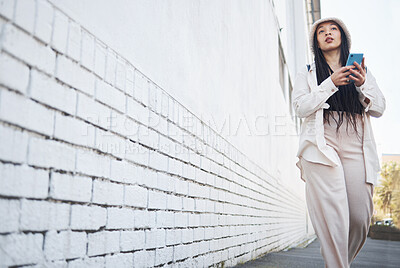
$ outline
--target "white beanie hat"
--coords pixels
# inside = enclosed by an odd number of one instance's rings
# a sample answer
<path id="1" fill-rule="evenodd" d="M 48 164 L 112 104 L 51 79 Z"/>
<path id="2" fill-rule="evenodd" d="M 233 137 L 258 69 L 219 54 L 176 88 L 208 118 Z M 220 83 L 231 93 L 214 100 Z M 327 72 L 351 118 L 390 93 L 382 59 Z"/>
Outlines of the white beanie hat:
<path id="1" fill-rule="evenodd" d="M 349 49 L 350 51 L 351 45 L 351 36 L 346 26 L 343 21 L 338 18 L 334 17 L 325 17 L 327 18 L 322 18 L 314 22 L 311 28 L 309 35 L 310 46 L 313 53 L 315 54 L 315 49 L 313 46 L 314 35 L 317 28 L 319 24 L 329 21 L 333 21 L 339 25 L 341 27 L 345 34 L 347 38 L 347 41 Z"/>

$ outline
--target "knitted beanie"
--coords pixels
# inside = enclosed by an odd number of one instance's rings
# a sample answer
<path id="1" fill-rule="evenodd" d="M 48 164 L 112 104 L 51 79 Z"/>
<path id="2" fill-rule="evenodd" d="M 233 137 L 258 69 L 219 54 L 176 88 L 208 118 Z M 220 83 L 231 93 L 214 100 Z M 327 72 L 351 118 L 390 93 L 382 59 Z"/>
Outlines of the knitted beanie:
<path id="1" fill-rule="evenodd" d="M 322 18 L 314 22 L 311 28 L 309 35 L 309 39 L 311 50 L 315 55 L 315 49 L 313 46 L 314 35 L 317 28 L 321 23 L 329 21 L 333 21 L 339 25 L 343 30 L 347 38 L 347 42 L 350 50 L 351 46 L 351 37 L 350 33 L 347 28 L 343 21 L 341 19 L 334 17 L 325 17 L 327 18 Z"/>

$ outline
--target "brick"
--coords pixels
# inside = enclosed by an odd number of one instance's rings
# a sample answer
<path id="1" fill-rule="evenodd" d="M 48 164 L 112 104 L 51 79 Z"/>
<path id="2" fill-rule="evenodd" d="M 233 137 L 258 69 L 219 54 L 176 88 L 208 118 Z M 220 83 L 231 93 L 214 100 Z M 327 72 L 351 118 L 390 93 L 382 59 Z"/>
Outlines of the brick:
<path id="1" fill-rule="evenodd" d="M 29 200 L 24 200 L 24 198 L 21 202 L 21 209 L 20 230 L 33 231 L 60 230 L 67 229 L 69 225 L 70 205 L 61 203 L 53 203 L 45 201 Z"/>
<path id="2" fill-rule="evenodd" d="M 114 160 L 113 158 L 111 161 L 111 173 L 110 180 L 116 181 L 119 182 L 124 182 L 128 183 L 133 184 L 139 181 L 139 172 L 141 168 L 130 163 L 126 161 Z"/>
<path id="3" fill-rule="evenodd" d="M 44 260 L 42 252 L 43 236 L 42 234 L 35 234 L 29 233 L 27 234 L 12 234 L 8 235 L 0 236 L 0 256 L 1 264 L 8 267 L 9 266 L 36 263 L 40 262 Z"/>
<path id="4" fill-rule="evenodd" d="M 141 210 L 136 210 L 134 211 L 135 219 L 135 228 L 154 228 L 156 225 L 156 213 L 155 211 Z"/>
<path id="5" fill-rule="evenodd" d="M 125 154 L 125 145 L 126 141 L 125 139 L 118 136 L 113 133 L 108 131 L 104 131 L 98 128 L 96 130 L 96 139 L 95 148 L 105 153 L 114 155 L 116 157 L 121 159 L 124 158 Z"/>
<path id="6" fill-rule="evenodd" d="M 156 151 L 150 150 L 149 155 L 149 166 L 155 169 L 166 172 L 168 171 L 168 157 Z"/>
<path id="7" fill-rule="evenodd" d="M 119 231 L 100 231 L 102 232 L 90 233 L 88 235 L 88 250 L 87 254 L 88 256 L 92 256 L 110 253 L 119 252 L 119 235 L 120 237 Z"/>
<path id="8" fill-rule="evenodd" d="M 208 253 L 210 250 L 210 241 L 201 241 L 195 244 L 198 244 L 198 247 L 199 251 L 198 249 L 199 254 L 201 254 Z"/>
<path id="9" fill-rule="evenodd" d="M 83 29 L 81 29 L 82 35 L 82 41 L 81 60 L 81 65 L 92 71 L 94 71 L 94 62 L 95 44 L 95 40 L 93 35 Z"/>
<path id="10" fill-rule="evenodd" d="M 215 236 L 215 228 L 211 227 L 207 228 L 205 228 L 205 238 L 206 240 L 211 239 Z"/>
<path id="11" fill-rule="evenodd" d="M 7 51 L 16 57 L 28 63 L 29 65 L 34 66 L 43 71 L 47 73 L 53 75 L 55 68 L 55 52 L 48 47 L 40 43 L 32 37 L 18 29 L 14 26 L 10 24 L 6 24 L 3 35 L 3 49 Z"/>
<path id="12" fill-rule="evenodd" d="M 55 117 L 55 124 L 54 137 L 59 139 L 65 141 L 69 142 L 73 144 L 94 148 L 95 144 L 95 130 L 94 126 L 70 116 L 66 116 L 56 112 Z"/>
<path id="13" fill-rule="evenodd" d="M 167 194 L 163 192 L 149 191 L 149 201 L 148 208 L 166 209 Z"/>
<path id="14" fill-rule="evenodd" d="M 168 227 L 171 228 L 175 227 L 174 223 L 174 219 L 175 217 L 174 212 L 168 211 L 161 211 L 161 210 L 156 212 L 156 227 L 159 228 L 164 227 L 164 228 Z"/>
<path id="15" fill-rule="evenodd" d="M 169 158 L 168 161 L 168 173 L 171 173 L 177 175 L 181 177 L 182 173 L 183 165 L 182 161 L 176 160 L 172 158 Z M 187 194 L 187 190 L 186 188 L 186 192 Z"/>
<path id="16" fill-rule="evenodd" d="M 174 156 L 174 142 L 170 139 L 162 135 L 159 135 L 159 151 L 171 157 L 172 156 Z M 171 169 L 171 164 L 170 166 L 171 161 L 176 161 L 170 158 L 168 162 L 169 162 L 169 172 Z"/>
<path id="17" fill-rule="evenodd" d="M 77 150 L 76 165 L 76 171 L 84 174 L 89 175 L 101 177 L 108 178 L 110 174 L 110 158 L 107 156 L 101 155 L 97 153 L 90 150 L 79 149 Z"/>
<path id="18" fill-rule="evenodd" d="M 21 166 L 16 166 L 9 164 L 0 164 L 0 195 L 11 196 L 25 197 L 38 198 L 46 198 L 48 194 L 48 190 L 49 176 L 47 171 L 32 168 L 25 165 Z"/>
<path id="19" fill-rule="evenodd" d="M 127 205 L 137 207 L 147 208 L 148 198 L 148 191 L 147 189 L 137 185 L 132 186 L 126 185 L 125 186 L 125 197 L 124 204 Z"/>
<path id="20" fill-rule="evenodd" d="M 7 199 L 0 199 L 0 215 L 2 215 L 2 219 L 0 222 L 0 233 L 13 232 L 18 232 L 18 226 L 20 211 L 20 202 L 19 200 Z"/>
<path id="21" fill-rule="evenodd" d="M 165 230 L 163 229 L 154 229 L 150 230 L 145 230 L 146 237 L 145 248 L 147 249 L 151 248 L 164 247 L 165 245 Z"/>
<path id="22" fill-rule="evenodd" d="M 76 205 L 72 205 L 71 210 L 71 229 L 76 230 L 97 230 L 106 225 L 106 221 L 107 213 L 105 208 L 98 206 L 90 206 Z"/>
<path id="23" fill-rule="evenodd" d="M 174 261 L 176 261 L 184 259 L 189 257 L 192 256 L 193 252 L 192 251 L 192 244 L 181 244 L 183 245 L 178 245 L 174 246 Z"/>
<path id="24" fill-rule="evenodd" d="M 88 177 L 74 176 L 63 174 L 53 172 L 52 175 L 50 189 L 50 196 L 55 199 L 72 201 L 85 202 L 90 202 L 91 198 L 92 183 L 92 179 Z"/>
<path id="25" fill-rule="evenodd" d="M 130 175 L 126 178 L 125 183 L 129 184 L 133 185 L 131 184 L 145 185 L 144 181 L 145 181 L 150 173 L 152 174 L 155 173 L 146 168 L 132 164 L 133 163 L 127 162 L 131 165 L 135 166 L 135 172 L 128 174 Z"/>
<path id="26" fill-rule="evenodd" d="M 110 130 L 119 134 L 129 139 L 137 142 L 138 138 L 139 124 L 125 115 L 114 111 L 111 111 L 111 119 Z"/>
<path id="27" fill-rule="evenodd" d="M 134 212 L 132 209 L 128 208 L 107 208 L 107 222 L 106 229 L 119 229 L 134 228 Z"/>
<path id="28" fill-rule="evenodd" d="M 11 161 L 15 163 L 22 163 L 26 161 L 26 157 L 28 145 L 28 136 L 27 132 L 22 132 L 10 126 L 0 125 L 0 139 L 2 144 L 0 147 L 0 159 L 7 161 Z"/>
<path id="29" fill-rule="evenodd" d="M 70 20 L 69 25 L 68 41 L 67 48 L 67 55 L 73 59 L 79 62 L 80 61 L 81 47 L 81 27 L 75 22 Z"/>
<path id="30" fill-rule="evenodd" d="M 167 246 L 172 245 L 180 244 L 182 241 L 182 229 L 166 229 L 166 244 Z"/>
<path id="31" fill-rule="evenodd" d="M 193 241 L 194 229 L 190 228 L 191 229 L 183 229 L 182 232 L 182 243 L 192 243 Z"/>
<path id="32" fill-rule="evenodd" d="M 134 250 L 143 249 L 145 246 L 145 234 L 144 230 L 139 230 L 137 231 L 121 231 L 120 241 L 120 245 L 121 251 L 130 251 Z"/>
<path id="33" fill-rule="evenodd" d="M 110 127 L 111 110 L 104 105 L 85 95 L 78 92 L 78 95 L 77 116 L 81 118 L 86 121 L 90 122 L 97 126 L 107 129 L 111 128 Z"/>
<path id="34" fill-rule="evenodd" d="M 77 94 L 75 90 L 65 85 L 62 85 L 55 80 L 55 79 L 35 70 L 32 70 L 31 75 L 30 96 L 34 99 L 44 103 L 49 106 L 62 111 L 71 115 L 75 115 Z"/>
<path id="35" fill-rule="evenodd" d="M 180 144 L 184 141 L 182 141 L 183 132 L 181 129 L 174 124 L 170 122 L 168 122 L 168 137 L 174 140 Z M 178 152 L 177 149 L 179 147 L 176 147 L 174 152 L 175 152 L 174 156 Z"/>
<path id="36" fill-rule="evenodd" d="M 149 94 L 148 105 L 150 109 L 154 112 L 158 114 L 160 112 L 159 107 L 158 108 L 160 102 L 159 98 L 159 94 L 160 88 L 157 87 L 154 83 L 150 83 L 149 86 Z"/>
<path id="37" fill-rule="evenodd" d="M 116 78 L 115 87 L 119 89 L 123 92 L 125 91 L 126 75 L 126 63 L 124 59 L 118 56 L 117 58 L 116 69 Z M 125 112 L 124 110 L 123 112 Z"/>
<path id="38" fill-rule="evenodd" d="M 24 128 L 38 132 L 46 135 L 51 136 L 53 131 L 54 117 L 54 112 L 51 110 L 37 103 L 18 94 L 11 92 L 7 90 L 0 89 L 0 118 L 8 122 L 13 123 Z"/>
<path id="39" fill-rule="evenodd" d="M 25 65 L 19 61 L 4 53 L 1 53 L 0 58 L 0 83 L 4 85 L 5 87 L 16 90 L 22 93 L 22 94 L 26 94 L 29 81 L 29 68 Z"/>
<path id="40" fill-rule="evenodd" d="M 173 195 L 168 195 L 167 198 L 167 209 L 170 210 L 178 210 L 178 211 L 182 210 L 182 197 Z"/>
<path id="41" fill-rule="evenodd" d="M 101 80 L 97 79 L 96 80 L 96 99 L 105 104 L 106 104 L 123 113 L 125 112 L 125 94 L 119 90 L 115 88 L 109 84 Z"/>
<path id="42" fill-rule="evenodd" d="M 107 50 L 107 57 L 105 73 L 105 81 L 114 86 L 115 85 L 116 73 L 116 65 L 117 55 L 113 50 L 108 47 Z"/>
<path id="43" fill-rule="evenodd" d="M 200 226 L 200 214 L 189 214 L 188 221 L 189 219 L 188 223 L 188 227 L 189 226 L 193 227 Z"/>
<path id="44" fill-rule="evenodd" d="M 68 264 L 68 268 L 79 268 L 83 267 L 88 268 L 93 268 L 104 267 L 105 265 L 105 257 L 89 257 L 91 258 L 78 259 L 69 261 Z"/>
<path id="45" fill-rule="evenodd" d="M 54 140 L 47 140 L 35 137 L 31 137 L 29 142 L 28 157 L 28 163 L 32 165 L 49 168 L 51 167 L 68 171 L 74 171 L 75 167 L 75 149 L 68 145 L 58 142 Z"/>
<path id="46" fill-rule="evenodd" d="M 45 237 L 44 250 L 44 254 L 47 260 L 55 260 L 68 259 L 82 257 L 86 256 L 86 249 L 87 235 L 85 232 L 81 232 L 63 231 L 59 232 L 53 231 L 47 231 Z"/>
<path id="47" fill-rule="evenodd" d="M 175 226 L 178 227 L 187 227 L 188 225 L 188 213 L 178 212 L 179 213 L 175 213 Z"/>
<path id="48" fill-rule="evenodd" d="M 174 192 L 175 190 L 175 179 L 169 175 L 161 172 L 157 172 L 157 188 L 164 191 L 170 192 Z"/>
<path id="49" fill-rule="evenodd" d="M 14 15 L 14 12 L 15 0 L 0 0 L 0 14 L 7 18 L 8 19 L 12 20 Z"/>
<path id="50" fill-rule="evenodd" d="M 148 165 L 149 157 L 149 149 L 137 143 L 132 142 L 128 140 L 126 143 L 126 159 L 127 159 L 138 164 L 146 166 Z"/>
<path id="51" fill-rule="evenodd" d="M 17 1 L 16 5 L 15 16 L 14 20 L 16 24 L 20 26 L 22 28 L 31 33 L 33 33 L 35 22 L 35 10 L 36 12 L 35 0 L 26 0 L 22 1 Z"/>
<path id="52" fill-rule="evenodd" d="M 175 122 L 175 104 L 176 102 L 173 98 L 169 98 L 168 101 L 168 118 L 173 122 Z"/>
<path id="53" fill-rule="evenodd" d="M 55 10 L 54 19 L 52 41 L 52 47 L 53 47 L 58 51 L 63 54 L 65 54 L 67 48 L 68 26 L 68 17 L 67 17 L 62 13 L 58 10 L 57 9 Z"/>
<path id="54" fill-rule="evenodd" d="M 189 182 L 185 180 L 179 179 L 177 181 L 176 179 L 175 192 L 180 194 L 187 195 L 188 193 L 188 184 Z"/>
<path id="55" fill-rule="evenodd" d="M 104 258 L 106 258 L 106 263 L 105 267 L 113 268 L 116 267 L 134 267 L 133 264 L 133 253 L 123 253 L 125 254 L 120 254 L 108 255 Z"/>
<path id="56" fill-rule="evenodd" d="M 193 236 L 193 240 L 195 241 L 199 241 L 204 240 L 205 230 L 204 228 L 196 228 L 192 231 L 194 231 Z"/>
<path id="57" fill-rule="evenodd" d="M 167 263 L 172 261 L 173 259 L 173 247 L 167 247 L 160 249 L 156 249 L 156 252 L 155 265 L 159 265 Z"/>
<path id="58" fill-rule="evenodd" d="M 168 118 L 169 116 L 169 101 L 170 97 L 169 96 L 166 92 L 162 91 L 161 96 L 161 115 Z"/>
<path id="59" fill-rule="evenodd" d="M 168 124 L 166 119 L 165 119 L 161 116 L 157 114 L 152 111 L 150 111 L 149 114 L 149 127 L 153 128 L 158 132 L 167 136 L 168 134 Z"/>
<path id="60" fill-rule="evenodd" d="M 45 0 L 38 0 L 37 3 L 37 13 L 36 20 L 35 29 L 34 33 L 36 37 L 43 41 L 45 43 L 49 43 L 51 42 L 51 38 L 53 22 L 54 10 L 52 6 Z"/>
<path id="61" fill-rule="evenodd" d="M 187 163 L 189 159 L 185 157 L 184 156 L 183 160 L 185 163 L 183 164 L 182 177 L 188 178 L 193 180 L 194 179 L 196 178 L 196 167 L 193 166 L 189 164 L 186 164 L 186 161 Z M 188 155 L 186 151 L 185 156 L 187 156 Z"/>
<path id="62" fill-rule="evenodd" d="M 130 97 L 127 97 L 127 115 L 136 121 L 139 122 L 144 125 L 148 125 L 149 121 L 149 109 Z"/>
<path id="63" fill-rule="evenodd" d="M 101 204 L 118 205 L 122 205 L 123 203 L 123 185 L 104 181 L 95 180 L 94 182 L 93 189 L 93 198 L 92 202 L 95 203 Z"/>
<path id="64" fill-rule="evenodd" d="M 141 181 L 137 183 L 139 183 L 149 188 L 157 188 L 157 172 L 154 171 L 146 168 L 147 169 L 143 169 L 143 172 L 141 176 Z"/>
<path id="65" fill-rule="evenodd" d="M 183 210 L 188 211 L 194 211 L 195 209 L 195 199 L 193 198 L 186 197 L 182 197 L 183 205 Z"/>
<path id="66" fill-rule="evenodd" d="M 142 250 L 140 251 L 135 251 L 134 254 L 134 267 L 154 267 L 155 263 L 155 250 Z"/>
<path id="67" fill-rule="evenodd" d="M 135 70 L 135 80 L 134 97 L 137 101 L 142 103 L 146 106 L 148 106 L 149 86 L 149 80 L 141 73 L 137 70 Z"/>
<path id="68" fill-rule="evenodd" d="M 94 94 L 94 90 L 95 80 L 94 75 L 71 60 L 61 55 L 57 55 L 57 64 L 56 77 L 62 81 L 75 88 L 91 96 L 95 95 Z"/>
<path id="69" fill-rule="evenodd" d="M 211 226 L 215 224 L 213 224 L 214 214 L 202 214 L 200 218 L 200 222 L 202 226 Z M 208 239 L 207 237 L 204 239 Z"/>
<path id="70" fill-rule="evenodd" d="M 145 126 L 140 125 L 139 128 L 138 135 L 138 139 L 140 143 L 145 145 L 156 150 L 160 149 L 159 148 L 159 134 L 153 130 Z"/>
<path id="71" fill-rule="evenodd" d="M 105 45 L 99 41 L 100 40 L 95 39 L 95 66 L 94 70 L 97 75 L 104 79 L 105 78 L 106 58 L 107 49 Z"/>
<path id="72" fill-rule="evenodd" d="M 126 62 L 126 77 L 125 88 L 125 92 L 130 98 L 134 96 L 134 84 L 135 68 L 128 62 Z"/>

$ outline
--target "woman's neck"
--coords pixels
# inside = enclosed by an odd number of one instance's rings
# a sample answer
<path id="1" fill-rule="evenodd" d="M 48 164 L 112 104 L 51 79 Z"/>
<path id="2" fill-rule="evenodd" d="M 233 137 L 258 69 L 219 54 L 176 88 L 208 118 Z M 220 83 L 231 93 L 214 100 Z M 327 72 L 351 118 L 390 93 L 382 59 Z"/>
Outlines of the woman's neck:
<path id="1" fill-rule="evenodd" d="M 333 50 L 331 51 L 323 52 L 325 59 L 328 64 L 331 68 L 335 70 L 336 69 L 342 67 L 340 61 L 340 50 Z"/>

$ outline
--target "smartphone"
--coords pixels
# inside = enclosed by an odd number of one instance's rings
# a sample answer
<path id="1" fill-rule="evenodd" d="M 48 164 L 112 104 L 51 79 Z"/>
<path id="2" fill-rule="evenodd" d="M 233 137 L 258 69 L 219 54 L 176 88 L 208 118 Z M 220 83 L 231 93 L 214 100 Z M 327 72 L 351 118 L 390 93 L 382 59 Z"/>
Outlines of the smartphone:
<path id="1" fill-rule="evenodd" d="M 363 53 L 350 53 L 347 60 L 346 66 L 354 65 L 353 64 L 355 60 L 358 64 L 360 64 L 361 65 L 363 57 Z"/>
<path id="2" fill-rule="evenodd" d="M 363 53 L 350 53 L 347 60 L 346 66 L 354 65 L 352 64 L 355 62 L 356 62 L 361 65 L 363 57 Z M 353 69 L 353 70 L 357 70 L 357 67 Z M 354 80 L 349 80 L 352 82 L 354 82 Z"/>

